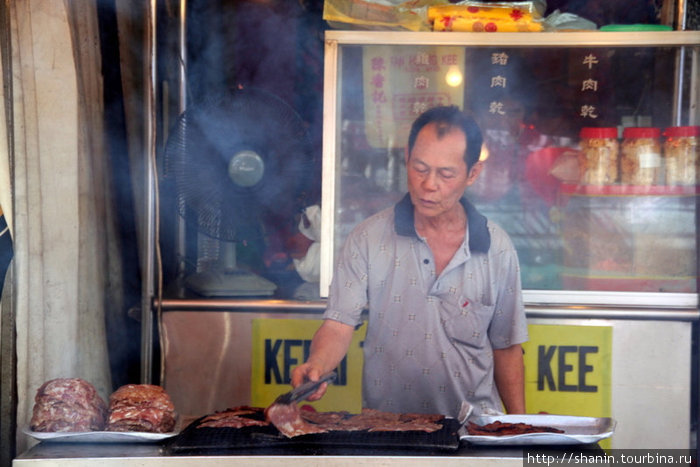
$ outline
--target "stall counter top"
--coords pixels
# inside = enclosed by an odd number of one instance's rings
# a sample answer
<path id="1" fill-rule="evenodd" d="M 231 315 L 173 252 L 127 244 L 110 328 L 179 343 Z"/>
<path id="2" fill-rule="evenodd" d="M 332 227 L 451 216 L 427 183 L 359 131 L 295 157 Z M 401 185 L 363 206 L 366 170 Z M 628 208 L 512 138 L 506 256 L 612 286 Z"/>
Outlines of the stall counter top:
<path id="1" fill-rule="evenodd" d="M 307 453 L 257 450 L 224 455 L 188 456 L 172 456 L 167 454 L 163 446 L 156 444 L 89 444 L 41 442 L 13 460 L 13 467 L 44 467 L 65 466 L 76 467 L 100 465 L 106 467 L 129 467 L 170 466 L 174 467 L 239 466 L 253 467 L 260 466 L 308 467 L 312 466 L 345 467 L 380 466 L 387 467 L 442 467 L 463 466 L 467 458 L 470 466 L 487 467 L 523 466 L 523 448 L 496 448 L 476 447 L 463 443 L 457 451 L 449 452 L 402 451 L 382 451 L 371 449 L 346 449 L 329 452 L 320 451 Z M 583 446 L 580 450 L 601 449 L 596 446 Z"/>

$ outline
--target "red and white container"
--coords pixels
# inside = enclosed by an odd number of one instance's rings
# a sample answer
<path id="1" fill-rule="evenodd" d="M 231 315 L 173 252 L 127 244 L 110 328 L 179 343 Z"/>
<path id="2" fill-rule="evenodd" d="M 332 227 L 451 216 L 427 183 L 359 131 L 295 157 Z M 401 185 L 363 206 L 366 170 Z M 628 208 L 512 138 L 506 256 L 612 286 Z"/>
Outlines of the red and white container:
<path id="1" fill-rule="evenodd" d="M 698 184 L 698 175 L 700 171 L 700 126 L 680 126 L 667 128 L 664 133 L 665 139 L 663 147 L 663 156 L 665 167 L 665 179 L 667 185 L 694 185 Z"/>
<path id="2" fill-rule="evenodd" d="M 618 174 L 618 165 L 619 143 L 617 137 L 617 128 L 611 127 L 583 127 L 580 132 L 580 144 L 581 150 L 578 157 L 579 165 L 579 183 L 585 185 L 608 185 L 616 182 Z"/>
<path id="3" fill-rule="evenodd" d="M 660 128 L 650 127 L 628 127 L 623 130 L 623 138 L 620 163 L 620 180 L 622 184 L 645 186 L 661 184 L 663 175 L 662 168 L 661 133 Z"/>

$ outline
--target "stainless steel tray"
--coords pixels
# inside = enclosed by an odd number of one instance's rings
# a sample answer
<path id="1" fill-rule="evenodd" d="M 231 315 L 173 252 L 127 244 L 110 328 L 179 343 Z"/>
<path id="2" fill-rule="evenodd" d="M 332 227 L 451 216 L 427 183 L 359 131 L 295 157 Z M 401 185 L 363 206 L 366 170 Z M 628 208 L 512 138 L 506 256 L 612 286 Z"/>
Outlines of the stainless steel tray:
<path id="1" fill-rule="evenodd" d="M 26 428 L 22 431 L 36 440 L 50 442 L 81 443 L 155 443 L 175 436 L 179 433 L 177 431 L 166 433 L 134 432 L 116 432 L 102 431 L 80 432 L 36 432 Z"/>
<path id="2" fill-rule="evenodd" d="M 521 415 L 483 415 L 470 417 L 468 420 L 482 426 L 497 421 L 505 423 L 525 423 L 537 426 L 547 426 L 563 430 L 565 433 L 535 433 L 515 435 L 494 436 L 470 435 L 464 425 L 460 430 L 460 439 L 476 445 L 568 445 L 591 444 L 612 436 L 616 423 L 613 418 L 601 418 L 559 415 L 539 414 L 525 414 Z"/>

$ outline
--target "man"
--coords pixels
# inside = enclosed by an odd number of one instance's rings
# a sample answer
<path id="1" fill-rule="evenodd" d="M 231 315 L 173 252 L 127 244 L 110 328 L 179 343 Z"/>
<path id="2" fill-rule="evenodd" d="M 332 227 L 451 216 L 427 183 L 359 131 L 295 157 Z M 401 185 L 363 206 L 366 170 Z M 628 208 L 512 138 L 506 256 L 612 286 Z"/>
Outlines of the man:
<path id="1" fill-rule="evenodd" d="M 505 409 L 508 413 L 524 413 L 523 364 L 521 343 L 528 339 L 522 300 L 517 254 L 505 232 L 488 221 L 463 198 L 464 190 L 474 182 L 482 168 L 479 158 L 482 142 L 480 131 L 473 120 L 454 106 L 432 108 L 417 118 L 411 129 L 406 156 L 408 195 L 393 207 L 375 214 L 356 227 L 347 239 L 334 275 L 324 322 L 314 336 L 308 360 L 293 370 L 292 385 L 296 386 L 334 369 L 346 354 L 355 328 L 360 325 L 362 310 L 369 310 L 367 334 L 364 343 L 363 406 L 385 411 L 435 413 L 457 417 L 462 401 L 468 401 L 480 412 Z M 317 400 L 325 391 L 325 384 L 309 400 Z"/>

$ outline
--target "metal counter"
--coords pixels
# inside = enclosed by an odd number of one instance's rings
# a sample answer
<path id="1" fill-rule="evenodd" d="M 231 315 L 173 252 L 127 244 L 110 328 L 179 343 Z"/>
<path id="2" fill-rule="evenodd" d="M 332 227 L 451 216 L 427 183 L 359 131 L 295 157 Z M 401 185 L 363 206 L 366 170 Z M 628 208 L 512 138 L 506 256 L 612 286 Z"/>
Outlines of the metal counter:
<path id="1" fill-rule="evenodd" d="M 306 467 L 320 465 L 331 467 L 356 467 L 365 466 L 404 467 L 463 466 L 468 458 L 469 466 L 489 467 L 522 466 L 524 449 L 520 448 L 501 448 L 497 449 L 464 445 L 456 452 L 430 452 L 416 451 L 410 452 L 366 450 L 334 450 L 330 452 L 317 451 L 305 453 L 293 452 L 279 452 L 271 453 L 264 451 L 235 453 L 236 455 L 188 456 L 168 456 L 162 446 L 157 444 L 90 444 L 50 443 L 42 442 L 13 460 L 13 466 L 44 467 L 65 466 L 78 467 L 99 465 L 109 467 L 185 466 L 189 467 L 210 466 L 281 466 L 290 467 L 301 466 Z M 588 455 L 603 454 L 601 449 L 594 445 L 582 447 L 576 451 L 584 452 Z"/>

